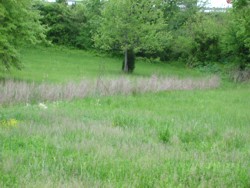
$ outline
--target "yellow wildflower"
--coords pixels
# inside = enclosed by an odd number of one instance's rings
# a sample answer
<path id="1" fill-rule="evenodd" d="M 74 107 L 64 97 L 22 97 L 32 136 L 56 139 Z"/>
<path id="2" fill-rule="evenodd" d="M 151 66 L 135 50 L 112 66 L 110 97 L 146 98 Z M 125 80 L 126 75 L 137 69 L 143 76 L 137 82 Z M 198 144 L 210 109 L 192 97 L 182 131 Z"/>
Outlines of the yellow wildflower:
<path id="1" fill-rule="evenodd" d="M 5 127 L 17 127 L 18 121 L 15 119 L 11 119 L 7 120 L 1 120 L 0 122 L 0 126 Z"/>

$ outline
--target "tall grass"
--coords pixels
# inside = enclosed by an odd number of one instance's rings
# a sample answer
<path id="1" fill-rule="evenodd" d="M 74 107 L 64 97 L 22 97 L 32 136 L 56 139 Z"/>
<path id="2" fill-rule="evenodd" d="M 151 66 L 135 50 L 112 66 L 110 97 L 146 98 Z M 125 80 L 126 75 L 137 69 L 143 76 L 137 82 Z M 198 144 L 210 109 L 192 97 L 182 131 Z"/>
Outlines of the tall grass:
<path id="1" fill-rule="evenodd" d="M 250 144 L 250 123 L 250 107 L 249 83 L 238 85 L 227 84 L 220 87 L 220 79 L 201 74 L 176 64 L 151 64 L 139 61 L 134 75 L 120 77 L 120 58 L 101 57 L 88 52 L 52 49 L 40 49 L 24 50 L 24 57 L 25 68 L 22 72 L 14 71 L 9 75 L 0 73 L 5 78 L 0 85 L 0 187 L 141 187 L 250 187 Z M 100 61 L 105 61 L 105 71 L 100 65 Z"/>
<path id="2" fill-rule="evenodd" d="M 43 110 L 36 104 L 27 106 L 22 104 L 6 107 L 0 107 L 0 116 L 6 120 L 15 119 L 17 123 L 16 127 L 10 126 L 0 126 L 0 187 L 120 187 L 249 187 L 250 149 L 249 124 L 250 120 L 249 101 L 249 90 L 242 88 L 236 91 L 232 89 L 175 91 L 124 96 L 89 97 L 82 100 L 75 100 L 70 102 L 60 101 L 46 104 L 48 108 Z"/>
<path id="3" fill-rule="evenodd" d="M 155 92 L 171 90 L 183 90 L 202 89 L 215 88 L 219 86 L 219 78 L 215 77 L 199 79 L 186 79 L 168 78 L 158 77 L 154 75 L 150 78 L 139 78 L 133 79 L 125 77 L 122 77 L 114 79 L 100 78 L 96 81 L 90 80 L 85 80 L 78 83 L 72 82 L 65 84 L 48 84 L 44 83 L 40 84 L 30 83 L 19 81 L 18 82 L 10 80 L 4 82 L 0 82 L 0 104 L 16 103 L 25 102 L 27 103 L 41 101 L 71 100 L 74 99 L 88 97 L 96 95 L 104 95 L 127 94 L 136 93 Z"/>

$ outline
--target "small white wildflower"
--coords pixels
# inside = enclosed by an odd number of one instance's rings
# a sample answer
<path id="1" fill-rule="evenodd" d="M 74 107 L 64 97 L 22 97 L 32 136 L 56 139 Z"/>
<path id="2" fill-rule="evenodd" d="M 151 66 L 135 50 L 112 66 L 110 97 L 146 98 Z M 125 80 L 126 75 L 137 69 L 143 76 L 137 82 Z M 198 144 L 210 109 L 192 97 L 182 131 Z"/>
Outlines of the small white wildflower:
<path id="1" fill-rule="evenodd" d="M 100 99 L 97 99 L 96 106 L 100 106 L 101 104 L 100 103 Z"/>
<path id="2" fill-rule="evenodd" d="M 39 103 L 40 104 L 38 106 L 42 109 L 47 109 L 48 107 L 44 104 L 43 103 Z"/>

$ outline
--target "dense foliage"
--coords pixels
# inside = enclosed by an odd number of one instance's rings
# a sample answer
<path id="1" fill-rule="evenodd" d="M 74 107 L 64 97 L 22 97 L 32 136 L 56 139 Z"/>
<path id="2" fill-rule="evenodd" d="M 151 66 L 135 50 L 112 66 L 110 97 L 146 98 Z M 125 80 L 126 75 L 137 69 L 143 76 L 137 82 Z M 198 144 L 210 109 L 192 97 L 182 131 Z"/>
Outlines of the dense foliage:
<path id="1" fill-rule="evenodd" d="M 74 46 L 78 48 L 86 48 L 86 39 L 87 37 L 85 32 L 86 28 L 86 24 L 85 26 L 86 19 L 84 15 L 83 7 L 82 6 L 72 7 L 67 6 L 65 3 L 44 3 L 37 5 L 37 6 L 42 16 L 43 16 L 41 20 L 42 24 L 48 26 L 47 38 L 51 41 L 56 44 L 72 46 Z"/>
<path id="2" fill-rule="evenodd" d="M 41 22 L 48 27 L 47 38 L 55 44 L 63 45 L 68 46 L 74 47 L 82 49 L 88 49 L 93 47 L 93 43 L 92 36 L 96 30 L 99 23 L 98 18 L 100 13 L 99 9 L 102 3 L 97 0 L 87 0 L 79 4 L 71 6 L 68 6 L 65 0 L 61 0 L 56 3 L 49 3 L 39 2 L 36 6 L 42 16 Z"/>
<path id="3" fill-rule="evenodd" d="M 222 33 L 224 29 L 223 18 L 221 14 L 215 13 L 206 14 L 198 12 L 189 19 L 186 22 L 178 32 L 179 34 L 175 39 L 172 47 L 172 51 L 181 57 L 191 67 L 199 65 L 204 65 L 208 62 L 217 62 L 221 60 L 221 51 L 220 38 Z"/>
<path id="4" fill-rule="evenodd" d="M 233 8 L 223 12 L 213 11 L 207 12 L 203 10 L 203 7 L 197 6 L 197 0 L 174 0 L 154 1 L 138 0 L 134 1 L 130 0 L 111 0 L 107 1 L 93 0 L 85 0 L 71 6 L 68 5 L 65 0 L 59 0 L 55 3 L 50 3 L 42 1 L 37 1 L 36 5 L 31 8 L 31 0 L 23 0 L 18 2 L 3 0 L 0 4 L 0 16 L 1 24 L 0 35 L 0 41 L 1 65 L 8 69 L 11 66 L 19 67 L 16 48 L 20 43 L 27 42 L 37 42 L 37 38 L 42 38 L 43 27 L 48 27 L 46 34 L 48 40 L 55 44 L 63 45 L 83 49 L 89 49 L 104 50 L 113 53 L 121 53 L 125 54 L 123 68 L 125 71 L 132 72 L 134 68 L 134 56 L 141 56 L 149 58 L 159 58 L 164 61 L 175 60 L 184 61 L 189 67 L 202 66 L 216 62 L 235 62 L 241 70 L 249 68 L 250 56 L 250 9 L 249 0 L 233 0 Z M 40 11 L 40 17 L 38 14 L 34 9 Z M 39 23 L 39 19 L 42 24 L 42 27 Z"/>
<path id="5" fill-rule="evenodd" d="M 121 50 L 124 54 L 124 72 L 132 72 L 132 69 L 129 69 L 128 65 L 128 61 L 129 51 L 134 52 L 132 51 L 138 52 L 143 51 L 152 52 L 159 51 L 163 50 L 167 43 L 170 37 L 168 32 L 166 23 L 163 16 L 163 12 L 161 8 L 161 0 L 154 1 L 142 0 L 109 0 L 105 5 L 102 11 L 102 17 L 100 26 L 96 35 L 95 40 L 96 46 L 102 49 L 107 50 Z"/>
<path id="6" fill-rule="evenodd" d="M 0 70 L 9 70 L 12 65 L 17 68 L 21 68 L 18 52 L 18 47 L 25 43 L 28 44 L 33 44 L 38 42 L 44 39 L 44 35 L 43 34 L 45 30 L 41 25 L 39 21 L 40 16 L 37 11 L 32 8 L 32 0 L 19 0 L 18 2 L 13 0 L 1 0 L 0 3 L 0 63 Z"/>
<path id="7" fill-rule="evenodd" d="M 226 36 L 224 38 L 224 50 L 226 55 L 230 56 L 230 59 L 238 63 L 240 69 L 244 69 L 248 67 L 250 64 L 250 1 L 248 0 L 235 0 L 233 9 L 230 13 L 230 19 L 228 23 L 228 28 L 226 32 Z"/>

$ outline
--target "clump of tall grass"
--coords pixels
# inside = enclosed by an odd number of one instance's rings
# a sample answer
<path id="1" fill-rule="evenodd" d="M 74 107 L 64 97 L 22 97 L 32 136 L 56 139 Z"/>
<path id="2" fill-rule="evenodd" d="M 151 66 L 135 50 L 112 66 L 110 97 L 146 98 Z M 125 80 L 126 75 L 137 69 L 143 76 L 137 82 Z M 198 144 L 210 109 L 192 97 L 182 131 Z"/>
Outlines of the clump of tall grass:
<path id="1" fill-rule="evenodd" d="M 166 78 L 153 75 L 149 78 L 139 78 L 133 79 L 125 77 L 120 77 L 116 79 L 100 78 L 95 81 L 88 80 L 84 80 L 78 83 L 72 82 L 65 84 L 52 84 L 44 83 L 40 84 L 23 82 L 24 81 L 18 81 L 8 80 L 0 83 L 0 104 L 19 103 L 23 102 L 46 101 L 67 100 L 71 100 L 75 98 L 83 98 L 88 96 L 101 95 L 129 94 L 134 93 L 157 92 L 161 91 L 174 90 L 181 90 L 204 89 L 215 88 L 219 86 L 220 81 L 218 77 L 214 77 L 201 79 L 198 80 L 190 79 Z"/>
<path id="2" fill-rule="evenodd" d="M 234 82 L 240 82 L 249 81 L 250 79 L 250 69 L 245 69 L 247 70 L 236 70 L 231 72 L 231 78 L 232 78 Z"/>

